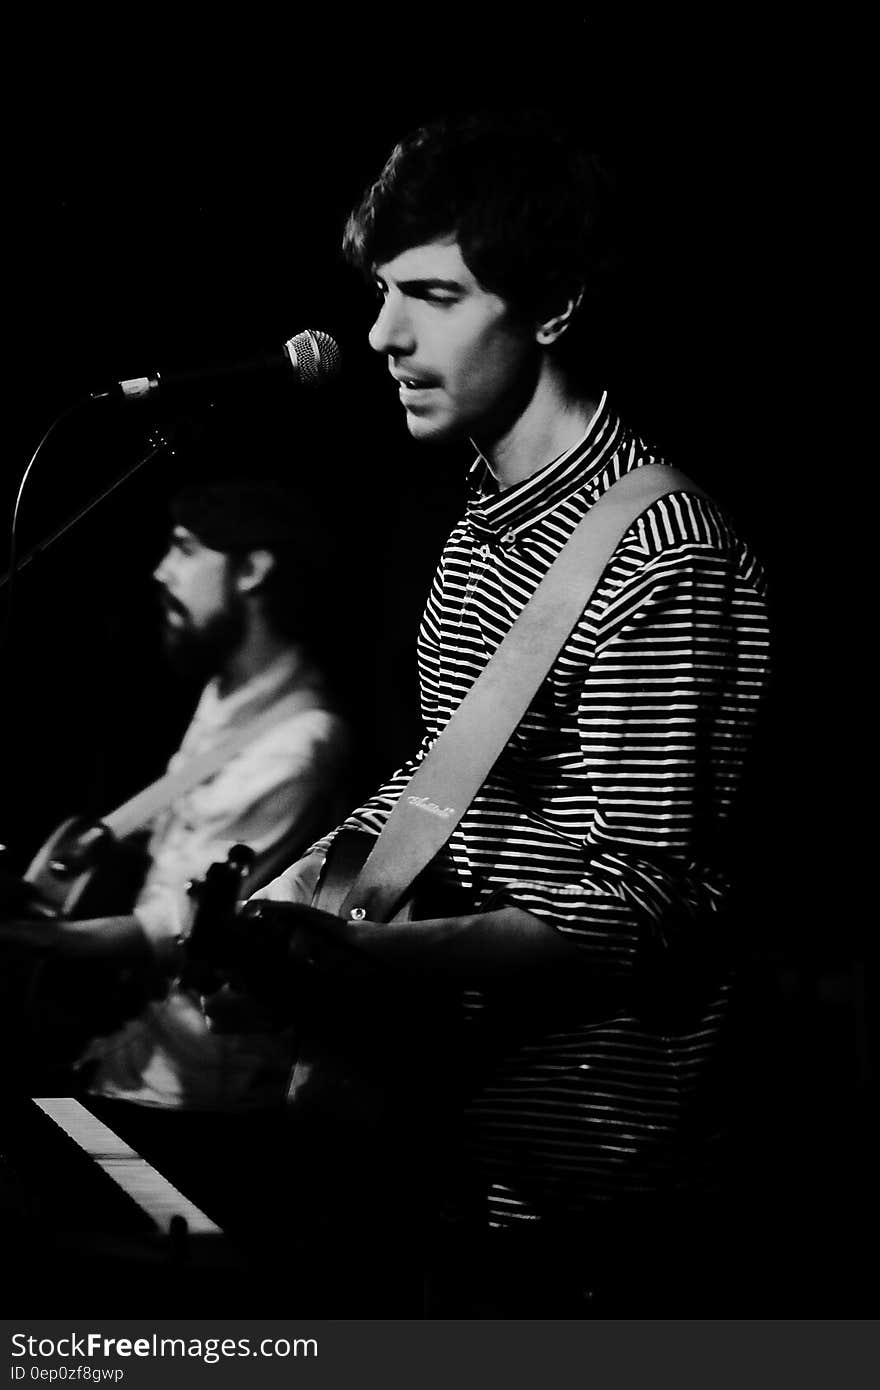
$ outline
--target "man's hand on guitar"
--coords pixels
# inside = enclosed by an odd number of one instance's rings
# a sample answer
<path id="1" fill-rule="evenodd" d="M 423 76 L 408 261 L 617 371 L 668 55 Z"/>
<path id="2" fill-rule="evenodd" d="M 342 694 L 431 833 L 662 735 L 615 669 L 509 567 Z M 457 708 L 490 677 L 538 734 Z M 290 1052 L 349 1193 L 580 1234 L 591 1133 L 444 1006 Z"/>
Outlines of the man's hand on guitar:
<path id="1" fill-rule="evenodd" d="M 212 865 L 196 893 L 198 907 L 186 941 L 187 962 L 181 976 L 184 985 L 203 995 L 203 1007 L 216 1031 L 252 1031 L 258 1017 L 272 1029 L 283 1025 L 295 1015 L 303 1001 L 303 991 L 314 994 L 314 975 L 350 978 L 353 973 L 376 972 L 338 938 L 348 925 L 332 913 L 308 905 L 325 862 L 322 854 L 307 855 L 271 885 L 271 898 L 263 889 L 242 905 L 234 892 L 241 881 L 236 876 L 233 849 L 227 862 Z"/>
<path id="2" fill-rule="evenodd" d="M 348 924 L 328 912 L 306 905 L 252 899 L 240 909 L 228 927 L 225 936 L 229 970 L 255 998 L 274 1006 L 295 1010 L 297 998 L 316 989 L 316 981 L 331 980 L 340 984 L 375 980 L 378 967 L 343 938 Z"/>

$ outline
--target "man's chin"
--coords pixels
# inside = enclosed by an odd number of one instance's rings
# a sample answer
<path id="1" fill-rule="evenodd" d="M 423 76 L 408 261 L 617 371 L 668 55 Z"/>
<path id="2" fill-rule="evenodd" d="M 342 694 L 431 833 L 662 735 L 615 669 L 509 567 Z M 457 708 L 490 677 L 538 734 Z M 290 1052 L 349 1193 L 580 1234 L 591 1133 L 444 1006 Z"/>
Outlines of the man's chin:
<path id="1" fill-rule="evenodd" d="M 162 642 L 164 655 L 170 668 L 179 676 L 185 679 L 206 680 L 216 673 L 218 662 L 217 653 L 205 647 L 190 637 L 172 629 L 165 629 Z"/>
<path id="2" fill-rule="evenodd" d="M 457 429 L 447 421 L 439 420 L 435 417 L 414 414 L 406 411 L 406 423 L 408 431 L 413 439 L 423 442 L 440 444 L 454 441 L 465 436 L 466 431 Z"/>

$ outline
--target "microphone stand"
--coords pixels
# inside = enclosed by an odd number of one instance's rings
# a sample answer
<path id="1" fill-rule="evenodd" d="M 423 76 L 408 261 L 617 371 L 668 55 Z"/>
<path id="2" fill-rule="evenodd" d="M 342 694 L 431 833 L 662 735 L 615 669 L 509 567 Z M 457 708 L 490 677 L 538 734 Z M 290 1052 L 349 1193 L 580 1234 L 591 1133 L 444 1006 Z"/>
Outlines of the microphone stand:
<path id="1" fill-rule="evenodd" d="M 111 483 L 92 496 L 83 506 L 65 520 L 58 528 L 31 547 L 19 561 L 16 555 L 15 537 L 18 513 L 26 481 L 39 453 L 49 436 L 60 422 L 86 402 L 78 402 L 62 412 L 49 427 L 40 441 L 22 477 L 13 514 L 10 540 L 8 572 L 0 578 L 0 593 L 6 588 L 7 598 L 2 647 L 11 657 L 13 638 L 13 589 L 16 576 L 28 565 L 43 554 L 59 539 L 128 480 L 165 447 L 173 454 L 171 430 L 155 428 L 149 437 L 149 450 L 132 466 Z"/>
<path id="2" fill-rule="evenodd" d="M 0 589 L 10 583 L 30 563 L 44 552 L 90 512 L 126 482 L 165 447 L 173 456 L 173 447 L 169 429 L 164 432 L 157 429 L 150 435 L 149 450 L 137 462 L 106 487 L 95 494 L 76 512 L 68 517 L 56 530 L 35 544 L 18 560 L 12 554 L 9 571 L 0 578 Z"/>
<path id="3" fill-rule="evenodd" d="M 107 486 L 100 489 L 58 527 L 29 549 L 20 559 L 16 559 L 15 532 L 18 510 L 26 481 L 41 449 L 58 424 L 85 403 L 77 402 L 60 413 L 43 435 L 22 477 L 13 517 L 9 553 L 9 569 L 5 575 L 0 576 L 0 594 L 6 589 L 7 600 L 2 647 L 11 658 L 13 641 L 13 589 L 16 575 L 44 553 L 81 520 L 131 478 L 163 449 L 168 449 L 173 457 L 173 428 L 154 428 L 149 437 L 147 451 L 132 465 Z M 0 844 L 0 859 L 7 847 Z"/>

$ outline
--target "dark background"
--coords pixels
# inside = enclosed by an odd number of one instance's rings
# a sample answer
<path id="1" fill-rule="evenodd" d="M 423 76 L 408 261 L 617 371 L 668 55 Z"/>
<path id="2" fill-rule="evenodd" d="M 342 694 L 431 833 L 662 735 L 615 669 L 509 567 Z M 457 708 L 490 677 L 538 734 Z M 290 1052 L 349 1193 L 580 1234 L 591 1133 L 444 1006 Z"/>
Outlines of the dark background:
<path id="1" fill-rule="evenodd" d="M 764 1012 L 740 1072 L 748 1119 L 743 1138 L 742 1203 L 758 1212 L 760 1281 L 787 1290 L 785 1312 L 850 1311 L 860 1289 L 854 1254 L 867 1184 L 864 1129 L 871 1058 L 864 1006 L 864 933 L 847 870 L 853 826 L 841 782 L 847 751 L 839 679 L 826 676 L 837 553 L 816 552 L 831 468 L 817 417 L 826 405 L 815 357 L 824 196 L 815 171 L 833 169 L 829 86 L 797 80 L 813 62 L 800 35 L 724 15 L 693 21 L 542 7 L 541 14 L 481 24 L 452 12 L 287 22 L 123 32 L 79 21 L 48 36 L 16 34 L 10 48 L 5 177 L 7 393 L 0 497 L 8 526 L 22 474 L 40 438 L 63 411 L 123 378 L 270 350 L 306 326 L 333 333 L 345 356 L 343 377 L 310 397 L 282 380 L 139 404 L 84 403 L 60 421 L 39 453 L 23 496 L 18 539 L 20 555 L 144 454 L 155 427 L 175 441 L 17 578 L 4 664 L 0 837 L 21 866 L 65 814 L 106 811 L 160 773 L 195 697 L 161 665 L 149 575 L 164 547 L 167 497 L 182 480 L 205 474 L 204 443 L 218 440 L 250 469 L 295 477 L 331 504 L 343 549 L 333 599 L 346 609 L 334 639 L 361 732 L 363 789 L 396 766 L 418 734 L 413 637 L 436 557 L 459 506 L 465 451 L 412 447 L 393 391 L 366 343 L 371 303 L 337 251 L 345 216 L 402 131 L 447 109 L 497 103 L 553 103 L 581 125 L 616 177 L 626 233 L 618 328 L 608 341 L 608 381 L 626 414 L 731 508 L 767 561 L 777 625 L 777 673 L 742 831 L 750 924 L 762 970 Z"/>

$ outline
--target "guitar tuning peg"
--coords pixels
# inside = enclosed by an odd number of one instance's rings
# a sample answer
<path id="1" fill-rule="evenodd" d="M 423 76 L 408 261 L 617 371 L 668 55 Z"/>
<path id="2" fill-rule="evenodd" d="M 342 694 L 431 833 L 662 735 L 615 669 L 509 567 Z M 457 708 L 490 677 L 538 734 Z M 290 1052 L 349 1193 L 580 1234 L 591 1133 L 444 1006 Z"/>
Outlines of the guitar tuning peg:
<path id="1" fill-rule="evenodd" d="M 227 856 L 227 863 L 233 868 L 242 873 L 248 872 L 252 868 L 255 857 L 253 850 L 249 846 L 242 844 L 235 844 L 229 850 Z"/>

